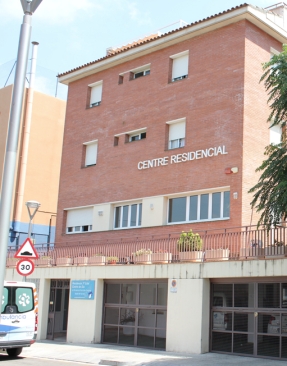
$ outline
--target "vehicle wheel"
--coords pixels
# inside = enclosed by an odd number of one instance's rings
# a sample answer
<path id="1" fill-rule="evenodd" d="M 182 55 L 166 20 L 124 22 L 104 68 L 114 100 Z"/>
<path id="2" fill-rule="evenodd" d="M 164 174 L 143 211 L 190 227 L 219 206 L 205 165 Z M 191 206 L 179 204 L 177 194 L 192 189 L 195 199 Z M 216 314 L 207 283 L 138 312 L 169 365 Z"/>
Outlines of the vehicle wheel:
<path id="1" fill-rule="evenodd" d="M 22 351 L 22 347 L 17 347 L 19 348 L 11 348 L 6 350 L 8 355 L 10 356 L 8 357 L 12 357 L 14 358 L 20 355 Z"/>

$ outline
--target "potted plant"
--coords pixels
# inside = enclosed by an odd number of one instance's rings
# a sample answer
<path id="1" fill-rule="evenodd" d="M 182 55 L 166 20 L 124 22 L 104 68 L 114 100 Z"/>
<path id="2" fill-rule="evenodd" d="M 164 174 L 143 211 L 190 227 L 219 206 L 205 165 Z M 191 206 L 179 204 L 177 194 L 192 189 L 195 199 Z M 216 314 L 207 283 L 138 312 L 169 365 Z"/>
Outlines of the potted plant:
<path id="1" fill-rule="evenodd" d="M 73 264 L 73 258 L 69 257 L 71 256 L 68 256 L 64 257 L 57 257 L 56 260 L 56 265 L 63 266 L 68 266 Z"/>
<path id="2" fill-rule="evenodd" d="M 141 264 L 151 264 L 152 258 L 151 260 L 152 251 L 151 249 L 147 249 L 143 248 L 136 251 L 137 252 L 132 253 L 134 263 Z"/>
<path id="3" fill-rule="evenodd" d="M 120 259 L 116 256 L 110 256 L 106 258 L 108 259 L 107 260 L 108 264 L 117 264 L 117 263 L 119 260 Z"/>
<path id="4" fill-rule="evenodd" d="M 229 259 L 230 251 L 228 248 L 219 248 L 215 249 L 211 249 L 205 250 L 205 259 L 208 260 L 220 260 L 220 261 Z"/>
<path id="5" fill-rule="evenodd" d="M 95 253 L 97 254 L 94 254 L 88 257 L 88 264 L 91 265 L 105 265 L 106 261 L 106 257 L 101 254 Z"/>
<path id="6" fill-rule="evenodd" d="M 171 262 L 172 258 L 172 253 L 170 253 L 165 250 L 160 249 L 160 250 L 157 251 L 152 253 L 151 256 L 151 261 L 157 263 L 167 263 Z"/>
<path id="7" fill-rule="evenodd" d="M 276 257 L 277 258 L 284 257 L 285 255 L 286 250 L 286 246 L 284 242 L 282 241 L 274 240 L 274 244 L 272 245 L 268 245 L 268 246 L 264 248 L 265 253 L 265 257 L 269 257 L 272 258 Z"/>
<path id="8" fill-rule="evenodd" d="M 123 334 L 128 335 L 133 335 L 134 333 L 135 316 L 135 312 L 129 309 L 127 309 L 123 311 L 125 312 L 121 315 L 120 322 L 120 324 L 124 326 L 123 329 Z M 127 326 L 129 327 L 126 327 Z"/>
<path id="9" fill-rule="evenodd" d="M 248 259 L 256 259 L 260 257 L 264 257 L 264 246 L 261 240 L 257 240 L 253 239 L 250 241 L 250 247 L 240 248 L 240 257 L 242 257 Z"/>
<path id="10" fill-rule="evenodd" d="M 84 254 L 80 255 L 78 257 L 74 257 L 74 264 L 81 265 L 87 265 L 88 263 L 88 257 Z"/>
<path id="11" fill-rule="evenodd" d="M 35 260 L 35 265 L 38 266 L 46 266 L 50 267 L 52 264 L 52 257 L 47 255 L 43 255 L 45 256 L 42 256 L 38 259 Z"/>
<path id="12" fill-rule="evenodd" d="M 182 232 L 178 241 L 177 242 L 177 246 L 179 253 L 179 260 L 182 261 L 194 261 L 198 262 L 203 260 L 202 241 L 201 236 L 197 233 L 193 233 L 192 229 L 191 228 L 189 232 Z"/>

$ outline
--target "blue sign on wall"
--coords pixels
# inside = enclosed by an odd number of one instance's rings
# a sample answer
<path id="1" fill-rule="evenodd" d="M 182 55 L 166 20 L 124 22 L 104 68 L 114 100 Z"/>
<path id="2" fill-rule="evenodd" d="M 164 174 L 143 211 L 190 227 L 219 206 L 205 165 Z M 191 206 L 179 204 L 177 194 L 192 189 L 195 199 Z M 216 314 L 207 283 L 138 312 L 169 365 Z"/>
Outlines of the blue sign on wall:
<path id="1" fill-rule="evenodd" d="M 71 290 L 70 295 L 71 293 L 71 299 L 94 300 L 95 282 L 94 280 L 72 280 L 71 283 Z"/>

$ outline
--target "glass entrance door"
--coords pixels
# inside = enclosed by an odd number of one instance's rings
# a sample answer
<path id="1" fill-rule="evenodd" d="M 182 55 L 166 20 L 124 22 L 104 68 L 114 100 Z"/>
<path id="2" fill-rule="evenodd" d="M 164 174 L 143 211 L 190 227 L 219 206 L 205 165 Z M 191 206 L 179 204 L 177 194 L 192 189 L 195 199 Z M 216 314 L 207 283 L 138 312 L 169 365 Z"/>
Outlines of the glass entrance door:
<path id="1" fill-rule="evenodd" d="M 105 343 L 112 343 L 150 348 L 165 349 L 166 333 L 167 297 L 167 282 L 163 283 L 154 282 L 152 283 L 109 283 L 105 283 L 105 301 L 103 321 L 103 334 L 102 341 Z"/>

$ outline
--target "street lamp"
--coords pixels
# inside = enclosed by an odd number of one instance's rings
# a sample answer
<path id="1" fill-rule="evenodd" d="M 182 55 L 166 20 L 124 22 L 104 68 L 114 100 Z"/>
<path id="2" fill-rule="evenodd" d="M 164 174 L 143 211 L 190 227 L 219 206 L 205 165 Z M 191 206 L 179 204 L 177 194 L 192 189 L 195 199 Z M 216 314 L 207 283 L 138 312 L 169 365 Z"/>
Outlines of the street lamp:
<path id="1" fill-rule="evenodd" d="M 39 202 L 35 201 L 28 201 L 24 204 L 26 204 L 28 211 L 30 222 L 29 220 L 28 237 L 29 238 L 31 237 L 31 233 L 32 221 L 36 213 L 41 205 Z"/>

